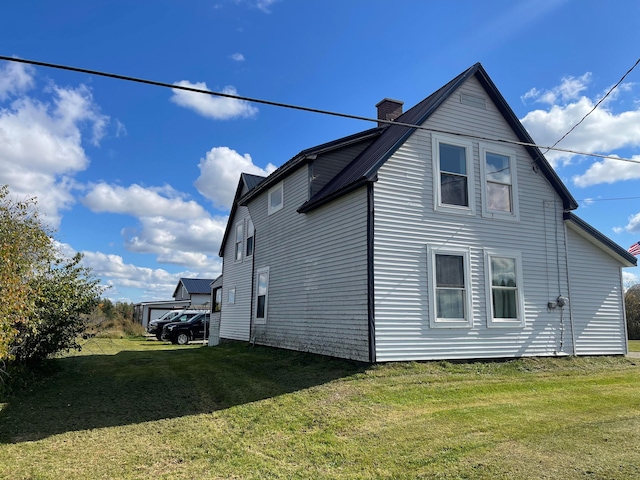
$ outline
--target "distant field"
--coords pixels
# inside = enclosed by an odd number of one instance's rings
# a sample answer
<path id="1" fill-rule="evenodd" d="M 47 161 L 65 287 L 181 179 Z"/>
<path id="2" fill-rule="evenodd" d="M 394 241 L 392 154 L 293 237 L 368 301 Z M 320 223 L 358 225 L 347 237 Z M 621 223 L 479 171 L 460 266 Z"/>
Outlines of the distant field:
<path id="1" fill-rule="evenodd" d="M 192 346 L 181 348 L 151 340 L 91 339 L 80 355 L 52 360 L 37 384 L 0 405 L 0 478 L 74 479 L 311 478 L 435 478 L 506 479 L 519 478 L 640 479 L 640 360 L 632 358 L 558 358 L 466 363 L 435 362 L 386 364 L 371 366 L 302 353 L 231 343 L 215 348 Z"/>

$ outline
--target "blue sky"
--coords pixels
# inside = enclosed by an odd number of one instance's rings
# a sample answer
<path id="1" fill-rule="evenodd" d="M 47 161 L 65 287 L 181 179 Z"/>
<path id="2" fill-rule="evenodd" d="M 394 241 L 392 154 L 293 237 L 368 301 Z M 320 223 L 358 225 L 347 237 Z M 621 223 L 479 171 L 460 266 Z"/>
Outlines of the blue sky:
<path id="1" fill-rule="evenodd" d="M 553 144 L 595 104 L 640 57 L 640 5 L 637 1 L 545 0 L 504 1 L 340 0 L 98 1 L 40 1 L 4 2 L 0 9 L 0 55 L 17 57 L 235 93 L 245 96 L 374 118 L 376 102 L 386 97 L 404 101 L 406 110 L 476 62 L 481 62 L 514 111 L 539 145 Z M 110 289 L 104 293 L 112 300 L 137 301 L 170 298 L 180 276 L 215 278 L 222 269 L 217 253 L 240 172 L 265 175 L 302 150 L 370 127 L 371 123 L 199 95 L 82 74 L 0 61 L 0 184 L 8 184 L 15 199 L 37 196 L 39 207 L 65 252 L 83 252 L 86 262 Z M 550 152 L 546 155 L 581 206 L 576 213 L 625 248 L 640 239 L 640 164 Z M 560 146 L 581 151 L 615 155 L 640 161 L 640 66 Z M 639 269 L 625 269 L 626 284 L 640 281 Z"/>

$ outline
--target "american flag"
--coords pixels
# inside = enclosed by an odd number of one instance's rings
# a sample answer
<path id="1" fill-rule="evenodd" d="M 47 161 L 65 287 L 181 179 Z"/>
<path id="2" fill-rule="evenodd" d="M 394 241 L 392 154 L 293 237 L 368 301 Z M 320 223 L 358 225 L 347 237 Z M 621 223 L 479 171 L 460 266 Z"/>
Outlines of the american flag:
<path id="1" fill-rule="evenodd" d="M 628 252 L 635 256 L 638 256 L 640 253 L 640 242 L 636 242 L 631 246 L 629 247 Z"/>

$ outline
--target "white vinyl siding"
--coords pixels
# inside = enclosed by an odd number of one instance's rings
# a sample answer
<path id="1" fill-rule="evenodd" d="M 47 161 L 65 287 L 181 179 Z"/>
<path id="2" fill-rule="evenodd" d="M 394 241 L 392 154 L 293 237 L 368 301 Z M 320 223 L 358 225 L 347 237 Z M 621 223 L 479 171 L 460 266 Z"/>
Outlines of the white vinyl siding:
<path id="1" fill-rule="evenodd" d="M 561 200 L 543 176 L 531 168 L 531 158 L 523 147 L 514 147 L 519 193 L 513 201 L 518 203 L 520 223 L 515 227 L 513 220 L 483 217 L 481 213 L 483 192 L 480 175 L 480 144 L 471 139 L 470 166 L 474 184 L 469 209 L 475 208 L 475 215 L 453 215 L 447 210 L 438 209 L 437 193 L 439 177 L 433 173 L 436 167 L 431 133 L 417 129 L 378 171 L 378 180 L 374 185 L 375 225 L 374 250 L 375 314 L 376 359 L 380 361 L 512 357 L 571 353 L 572 347 L 567 315 L 547 308 L 547 303 L 561 295 L 568 295 L 566 258 L 562 218 L 563 210 Z M 468 249 L 473 317 L 469 328 L 431 328 L 429 288 L 430 271 L 428 267 L 427 245 L 438 245 L 454 248 Z M 485 263 L 486 248 L 496 252 L 517 251 L 521 254 L 524 324 L 518 328 L 491 328 L 487 325 L 488 311 Z M 517 140 L 515 135 L 493 103 L 488 100 L 485 110 L 466 105 L 453 95 L 432 116 L 424 125 L 438 130 Z M 487 94 L 474 77 L 460 87 L 460 93 L 486 98 Z"/>
<path id="2" fill-rule="evenodd" d="M 577 355 L 625 354 L 627 350 L 626 332 L 624 322 L 624 308 L 620 265 L 610 256 L 577 233 L 571 228 L 567 228 L 568 245 L 569 249 L 571 293 L 569 297 L 569 306 L 564 308 L 566 317 L 570 308 L 572 318 Z"/>
<path id="3" fill-rule="evenodd" d="M 267 215 L 267 192 L 261 194 L 248 204 L 256 231 L 256 246 L 254 254 L 255 270 L 269 266 L 268 305 L 266 325 L 255 325 L 254 337 L 257 344 L 286 348 L 365 361 L 369 360 L 367 282 L 367 193 L 364 187 L 306 214 L 295 212 L 308 198 L 309 190 L 308 168 L 302 166 L 286 178 L 286 200 L 283 210 L 276 215 Z"/>
<path id="4" fill-rule="evenodd" d="M 237 240 L 243 240 L 237 234 L 236 226 L 245 224 L 250 220 L 248 208 L 239 205 L 235 210 L 234 217 L 228 220 L 234 226 L 225 245 L 223 261 L 223 285 L 222 297 L 223 301 L 220 324 L 220 338 L 248 341 L 250 333 L 250 325 L 252 313 L 251 309 L 252 301 L 252 258 L 242 256 L 241 260 L 236 260 Z M 234 298 L 234 303 L 228 303 L 231 288 L 235 289 Z M 243 233 L 247 229 L 243 228 Z"/>

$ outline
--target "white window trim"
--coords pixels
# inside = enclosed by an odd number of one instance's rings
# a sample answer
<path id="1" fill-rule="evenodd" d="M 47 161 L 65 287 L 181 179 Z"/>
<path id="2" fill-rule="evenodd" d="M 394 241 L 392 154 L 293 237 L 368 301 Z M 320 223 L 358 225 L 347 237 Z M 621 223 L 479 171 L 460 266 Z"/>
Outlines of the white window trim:
<path id="1" fill-rule="evenodd" d="M 268 203 L 268 215 L 274 214 L 282 209 L 284 204 L 284 192 L 283 183 L 282 181 L 272 187 L 268 191 L 267 201 Z M 281 201 L 280 205 L 276 207 L 272 207 L 271 200 L 272 193 L 279 189 L 282 191 L 281 197 Z"/>
<path id="2" fill-rule="evenodd" d="M 250 218 L 248 218 L 246 222 L 245 229 L 246 229 L 244 249 L 243 248 L 244 257 L 247 258 L 251 258 L 253 255 L 255 251 L 255 226 Z M 253 239 L 252 251 L 250 255 L 247 253 L 248 241 L 249 238 L 254 238 Z M 249 225 L 253 225 L 253 235 L 250 237 L 249 234 Z"/>
<path id="3" fill-rule="evenodd" d="M 264 267 L 256 270 L 255 276 L 255 300 L 254 321 L 256 325 L 263 325 L 267 323 L 269 302 L 269 267 Z M 259 277 L 261 273 L 266 273 L 267 277 L 267 290 L 265 298 L 265 303 L 264 318 L 257 318 L 258 300 L 258 293 Z"/>
<path id="4" fill-rule="evenodd" d="M 245 229 L 244 220 L 241 220 L 235 223 L 235 229 L 234 254 L 234 262 L 241 262 L 245 255 L 244 256 L 245 241 L 244 243 Z M 243 227 L 242 228 L 242 233 L 240 241 L 238 241 L 238 237 L 237 232 L 239 226 Z M 237 257 L 237 252 L 238 242 L 240 245 L 240 258 Z"/>
<path id="5" fill-rule="evenodd" d="M 229 304 L 235 304 L 236 289 L 235 287 L 228 289 L 227 302 Z"/>
<path id="6" fill-rule="evenodd" d="M 465 140 L 461 138 L 439 134 L 432 134 L 432 149 L 434 193 L 434 210 L 457 214 L 470 215 L 475 215 L 475 186 L 473 152 L 473 143 Z M 440 142 L 465 148 L 466 152 L 466 163 L 468 196 L 469 206 L 460 206 L 441 203 L 440 147 L 439 149 Z"/>
<path id="7" fill-rule="evenodd" d="M 473 311 L 471 281 L 470 249 L 461 247 L 437 246 L 427 246 L 429 289 L 429 316 L 431 328 L 471 328 L 473 325 L 473 320 L 474 316 Z M 435 258 L 436 254 L 455 255 L 463 256 L 464 271 L 465 279 L 465 309 L 467 318 L 463 319 L 438 319 L 436 305 L 436 283 Z"/>
<path id="8" fill-rule="evenodd" d="M 482 192 L 482 216 L 484 217 L 515 221 L 519 221 L 519 208 L 518 193 L 517 170 L 517 159 L 516 152 L 513 150 L 487 143 L 482 142 L 479 144 L 480 158 L 480 165 Z M 486 152 L 509 156 L 509 161 L 511 174 L 512 212 L 488 210 L 486 169 Z"/>
<path id="9" fill-rule="evenodd" d="M 488 328 L 520 328 L 525 326 L 523 281 L 522 268 L 522 258 L 520 252 L 504 250 L 499 250 L 485 249 L 484 252 L 486 296 L 487 324 Z M 518 319 L 494 319 L 493 310 L 492 283 L 491 278 L 491 257 L 500 257 L 513 258 L 516 262 L 517 302 L 518 315 Z"/>

